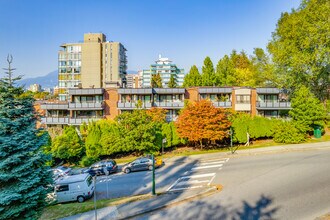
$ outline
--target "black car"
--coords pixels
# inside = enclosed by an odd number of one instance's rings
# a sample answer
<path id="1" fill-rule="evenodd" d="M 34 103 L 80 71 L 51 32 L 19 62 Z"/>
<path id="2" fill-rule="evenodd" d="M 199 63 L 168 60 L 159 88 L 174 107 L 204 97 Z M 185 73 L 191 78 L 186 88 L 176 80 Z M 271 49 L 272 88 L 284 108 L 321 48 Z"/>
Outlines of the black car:
<path id="1" fill-rule="evenodd" d="M 107 160 L 105 161 L 101 161 L 96 163 L 91 166 L 85 171 L 83 172 L 88 173 L 92 176 L 99 175 L 110 175 L 108 174 L 117 172 L 118 167 L 115 161 L 116 160 Z"/>
<path id="2" fill-rule="evenodd" d="M 151 170 L 153 165 L 151 157 L 147 157 L 149 156 L 145 157 L 141 157 L 127 164 L 126 164 L 122 167 L 122 171 L 125 173 L 129 173 L 134 171 Z M 157 168 L 161 166 L 162 165 L 162 161 L 160 159 L 156 159 L 155 162 L 155 168 Z"/>

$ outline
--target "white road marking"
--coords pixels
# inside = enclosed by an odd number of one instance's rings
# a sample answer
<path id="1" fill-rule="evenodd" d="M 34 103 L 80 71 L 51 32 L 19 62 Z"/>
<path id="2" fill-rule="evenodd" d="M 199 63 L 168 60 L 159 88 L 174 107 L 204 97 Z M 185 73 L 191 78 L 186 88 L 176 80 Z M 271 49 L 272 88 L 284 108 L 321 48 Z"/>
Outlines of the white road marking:
<path id="1" fill-rule="evenodd" d="M 205 173 L 207 174 L 202 174 L 196 175 L 186 176 L 180 177 L 180 179 L 193 178 L 209 177 L 212 177 L 217 173 Z"/>
<path id="2" fill-rule="evenodd" d="M 215 177 L 215 175 L 214 175 L 207 185 L 209 186 Z"/>
<path id="3" fill-rule="evenodd" d="M 229 158 L 214 158 L 212 159 L 203 159 L 199 161 L 201 162 L 205 162 L 218 161 L 222 161 L 220 160 L 227 162 L 228 162 Z"/>
<path id="4" fill-rule="evenodd" d="M 174 186 L 178 183 L 181 178 L 177 179 L 166 191 L 170 191 L 171 187 L 172 189 L 173 187 Z"/>
<path id="5" fill-rule="evenodd" d="M 179 182 L 175 185 L 178 186 L 185 185 L 194 184 L 199 184 L 208 183 L 211 181 L 207 180 L 198 180 L 194 179 L 196 180 L 191 180 Z"/>
<path id="6" fill-rule="evenodd" d="M 202 162 L 204 163 L 200 163 L 197 165 L 202 166 L 214 164 L 222 164 L 226 162 L 224 161 L 218 161 L 216 162 L 210 162 L 206 163 Z"/>
<path id="7" fill-rule="evenodd" d="M 178 191 L 188 189 L 192 189 L 204 187 L 203 185 L 198 185 L 200 186 L 192 186 L 180 188 L 175 188 L 167 191 Z"/>
<path id="8" fill-rule="evenodd" d="M 216 164 L 216 165 L 202 166 L 193 167 L 192 170 L 206 169 L 210 168 L 221 167 L 224 165 L 222 164 Z"/>

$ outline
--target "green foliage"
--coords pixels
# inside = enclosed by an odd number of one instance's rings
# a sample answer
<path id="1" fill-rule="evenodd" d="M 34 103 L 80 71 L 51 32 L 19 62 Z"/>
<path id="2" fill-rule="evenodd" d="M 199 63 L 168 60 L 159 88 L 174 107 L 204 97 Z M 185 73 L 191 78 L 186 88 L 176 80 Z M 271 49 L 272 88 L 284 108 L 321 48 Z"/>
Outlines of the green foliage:
<path id="1" fill-rule="evenodd" d="M 170 79 L 168 85 L 169 88 L 176 88 L 177 87 L 177 83 L 175 79 L 173 74 L 171 74 Z"/>
<path id="2" fill-rule="evenodd" d="M 86 152 L 87 157 L 98 157 L 99 155 L 100 150 L 101 146 L 100 147 L 99 141 L 101 137 L 101 130 L 97 122 L 91 122 L 88 127 L 88 134 L 86 138 L 85 144 Z"/>
<path id="3" fill-rule="evenodd" d="M 135 151 L 141 153 L 139 154 L 146 153 L 150 153 L 155 152 L 159 150 L 161 146 L 159 143 L 159 137 L 157 129 L 155 128 L 155 124 L 152 120 L 151 116 L 148 115 L 145 110 L 135 110 L 131 113 L 125 112 L 116 117 L 118 124 L 119 133 L 124 134 L 122 142 L 123 146 L 122 151 L 130 152 Z"/>
<path id="4" fill-rule="evenodd" d="M 276 65 L 277 69 L 277 78 L 280 79 L 280 86 L 293 90 L 295 88 L 301 85 L 305 85 L 321 100 L 329 99 L 329 95 L 328 90 L 330 82 L 329 72 L 330 73 L 329 55 L 330 51 L 330 40 L 329 36 L 330 30 L 329 20 L 330 14 L 330 4 L 329 0 L 311 0 L 307 1 L 303 1 L 298 9 L 293 10 L 289 13 L 282 13 L 281 18 L 279 19 L 271 41 L 267 47 L 272 55 L 273 61 Z"/>
<path id="5" fill-rule="evenodd" d="M 202 68 L 202 76 L 201 74 L 202 80 L 202 86 L 214 86 L 216 83 L 216 77 L 213 64 L 209 56 L 204 59 L 204 64 Z"/>
<path id="6" fill-rule="evenodd" d="M 162 129 L 162 135 L 166 138 L 166 142 L 165 147 L 172 147 L 177 145 L 184 144 L 186 143 L 185 139 L 180 138 L 177 133 L 176 128 L 174 124 L 174 122 L 169 122 L 171 123 L 167 123 L 163 124 Z"/>
<path id="7" fill-rule="evenodd" d="M 235 81 L 236 81 L 235 76 L 235 70 L 234 65 L 231 59 L 226 55 L 221 59 L 220 59 L 216 67 L 216 85 L 219 86 L 231 86 L 236 84 Z"/>
<path id="8" fill-rule="evenodd" d="M 252 139 L 269 138 L 273 137 L 275 130 L 276 125 L 277 127 L 278 121 L 279 120 L 264 118 L 265 117 L 256 116 L 252 117 L 247 114 L 243 113 L 241 114 L 237 114 L 231 119 L 232 121 L 232 125 L 234 133 L 233 140 L 235 142 L 242 143 L 246 143 L 247 141 L 247 134 L 248 132 L 250 138 Z"/>
<path id="9" fill-rule="evenodd" d="M 195 64 L 194 66 L 192 66 L 188 74 L 186 74 L 184 78 L 183 87 L 187 88 L 188 87 L 201 86 L 202 84 L 202 79 L 201 75 L 198 70 L 198 69 Z"/>
<path id="10" fill-rule="evenodd" d="M 276 143 L 280 143 L 293 144 L 305 142 L 306 136 L 302 131 L 301 133 L 301 129 L 297 128 L 297 124 L 291 121 L 283 121 L 280 123 L 278 123 L 275 129 L 274 140 Z"/>
<path id="11" fill-rule="evenodd" d="M 162 77 L 161 79 L 160 73 L 156 73 L 158 74 L 152 74 L 151 79 L 151 87 L 154 88 L 162 88 Z"/>
<path id="12" fill-rule="evenodd" d="M 84 154 L 85 150 L 84 146 L 74 126 L 68 126 L 64 128 L 63 134 L 55 138 L 52 143 L 52 148 L 51 150 L 53 157 L 61 159 L 67 162 L 73 163 L 78 161 Z"/>
<path id="13" fill-rule="evenodd" d="M 94 163 L 100 160 L 98 159 L 100 158 L 96 158 L 85 156 L 81 159 L 80 164 L 80 165 L 84 167 L 88 167 Z"/>
<path id="14" fill-rule="evenodd" d="M 303 86 L 299 88 L 299 89 L 295 91 L 291 100 L 291 106 L 292 108 L 289 113 L 293 121 L 300 125 L 298 126 L 301 130 L 304 133 L 308 132 L 312 132 L 315 126 L 319 126 L 324 127 L 326 118 L 326 111 L 323 104 L 311 93 L 307 87 Z"/>
<path id="15" fill-rule="evenodd" d="M 34 112 L 33 104 L 34 100 L 29 97 L 20 97 L 23 91 L 22 88 L 13 86 L 17 79 L 12 76 L 12 70 L 9 66 L 7 74 L 9 76 L 0 80 L 0 190 L 0 219 L 38 219 L 41 210 L 45 207 L 46 203 L 45 199 L 47 194 L 51 190 L 49 186 L 53 182 L 49 166 L 44 165 L 51 158 L 43 153 L 43 146 L 49 141 L 49 137 L 46 132 L 36 129 L 36 118 Z"/>

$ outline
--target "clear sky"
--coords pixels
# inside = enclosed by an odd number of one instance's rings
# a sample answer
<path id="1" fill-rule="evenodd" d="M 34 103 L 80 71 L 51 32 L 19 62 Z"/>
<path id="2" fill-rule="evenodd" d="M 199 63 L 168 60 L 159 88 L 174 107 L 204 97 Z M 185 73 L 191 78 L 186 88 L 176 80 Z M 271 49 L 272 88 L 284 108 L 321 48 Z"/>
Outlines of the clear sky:
<path id="1" fill-rule="evenodd" d="M 57 69 L 57 53 L 61 44 L 65 43 L 82 41 L 84 32 L 102 32 L 107 35 L 107 40 L 120 42 L 127 48 L 128 64 L 128 70 L 138 70 L 145 69 L 158 58 L 159 54 L 169 58 L 187 73 L 192 65 L 202 66 L 205 57 L 209 55 L 215 65 L 222 56 L 230 53 L 232 49 L 243 50 L 250 55 L 255 47 L 266 48 L 267 42 L 271 39 L 271 35 L 282 12 L 288 11 L 299 6 L 300 0 L 0 0 L 0 68 L 7 67 L 6 60 L 8 52 L 13 55 L 17 74 L 24 74 L 25 78 L 44 75 Z M 4 71 L 0 71 L 2 76 Z"/>

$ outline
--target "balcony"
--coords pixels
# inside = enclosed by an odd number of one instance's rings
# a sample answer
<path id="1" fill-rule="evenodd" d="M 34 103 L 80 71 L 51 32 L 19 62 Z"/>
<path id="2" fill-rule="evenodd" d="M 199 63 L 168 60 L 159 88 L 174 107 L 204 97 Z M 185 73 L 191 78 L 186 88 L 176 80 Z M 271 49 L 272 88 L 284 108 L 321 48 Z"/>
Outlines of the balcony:
<path id="1" fill-rule="evenodd" d="M 42 117 L 41 119 L 41 123 L 44 124 L 54 124 L 61 125 L 59 124 L 68 125 L 69 121 L 69 118 L 64 116 L 62 117 Z"/>
<path id="2" fill-rule="evenodd" d="M 220 102 L 212 101 L 212 102 L 215 107 L 230 108 L 232 107 L 232 102 Z"/>
<path id="3" fill-rule="evenodd" d="M 68 108 L 68 103 L 64 102 L 66 103 L 44 103 L 40 105 L 40 108 L 46 110 L 67 110 Z"/>
<path id="4" fill-rule="evenodd" d="M 118 108 L 124 110 L 130 110 L 137 109 L 136 104 L 137 106 L 137 102 L 118 102 L 117 105 Z M 147 109 L 148 109 L 152 107 L 152 103 L 148 102 L 142 102 L 142 108 Z"/>
<path id="5" fill-rule="evenodd" d="M 232 88 L 216 87 L 212 87 L 208 88 L 199 88 L 199 93 L 202 94 L 227 94 L 232 93 Z"/>
<path id="6" fill-rule="evenodd" d="M 87 88 L 83 89 L 69 89 L 69 95 L 103 95 L 104 91 L 104 89 L 100 88 L 94 88 L 96 89 L 90 88 Z"/>
<path id="7" fill-rule="evenodd" d="M 275 109 L 283 110 L 287 110 L 291 109 L 291 103 L 289 102 L 280 102 L 276 101 L 278 102 L 257 102 L 257 106 L 256 104 L 257 109 L 262 110 L 277 110 Z"/>
<path id="8" fill-rule="evenodd" d="M 183 88 L 154 88 L 155 93 L 160 94 L 185 94 L 185 89 Z"/>
<path id="9" fill-rule="evenodd" d="M 70 118 L 69 121 L 69 125 L 80 125 L 84 123 L 84 122 L 88 124 L 88 122 L 93 121 L 101 120 L 102 118 L 103 117 L 98 118 L 88 117 L 90 118 L 85 117 L 87 118 Z"/>
<path id="10" fill-rule="evenodd" d="M 177 115 L 166 115 L 166 118 L 165 118 L 167 122 L 176 121 L 178 117 Z"/>
<path id="11" fill-rule="evenodd" d="M 280 92 L 281 91 L 277 88 L 256 88 L 257 93 L 260 94 L 279 94 Z"/>
<path id="12" fill-rule="evenodd" d="M 92 103 L 85 102 L 83 103 L 69 103 L 69 110 L 101 110 L 105 107 L 103 107 L 103 103 L 96 103 L 90 102 Z"/>
<path id="13" fill-rule="evenodd" d="M 118 94 L 138 94 L 136 95 L 141 94 L 151 94 L 153 93 L 151 88 L 145 89 L 139 88 L 135 88 L 137 89 L 118 89 Z"/>
<path id="14" fill-rule="evenodd" d="M 157 107 L 162 108 L 177 109 L 182 109 L 184 106 L 184 102 L 176 102 L 169 101 L 165 102 L 154 102 L 154 106 Z"/>

